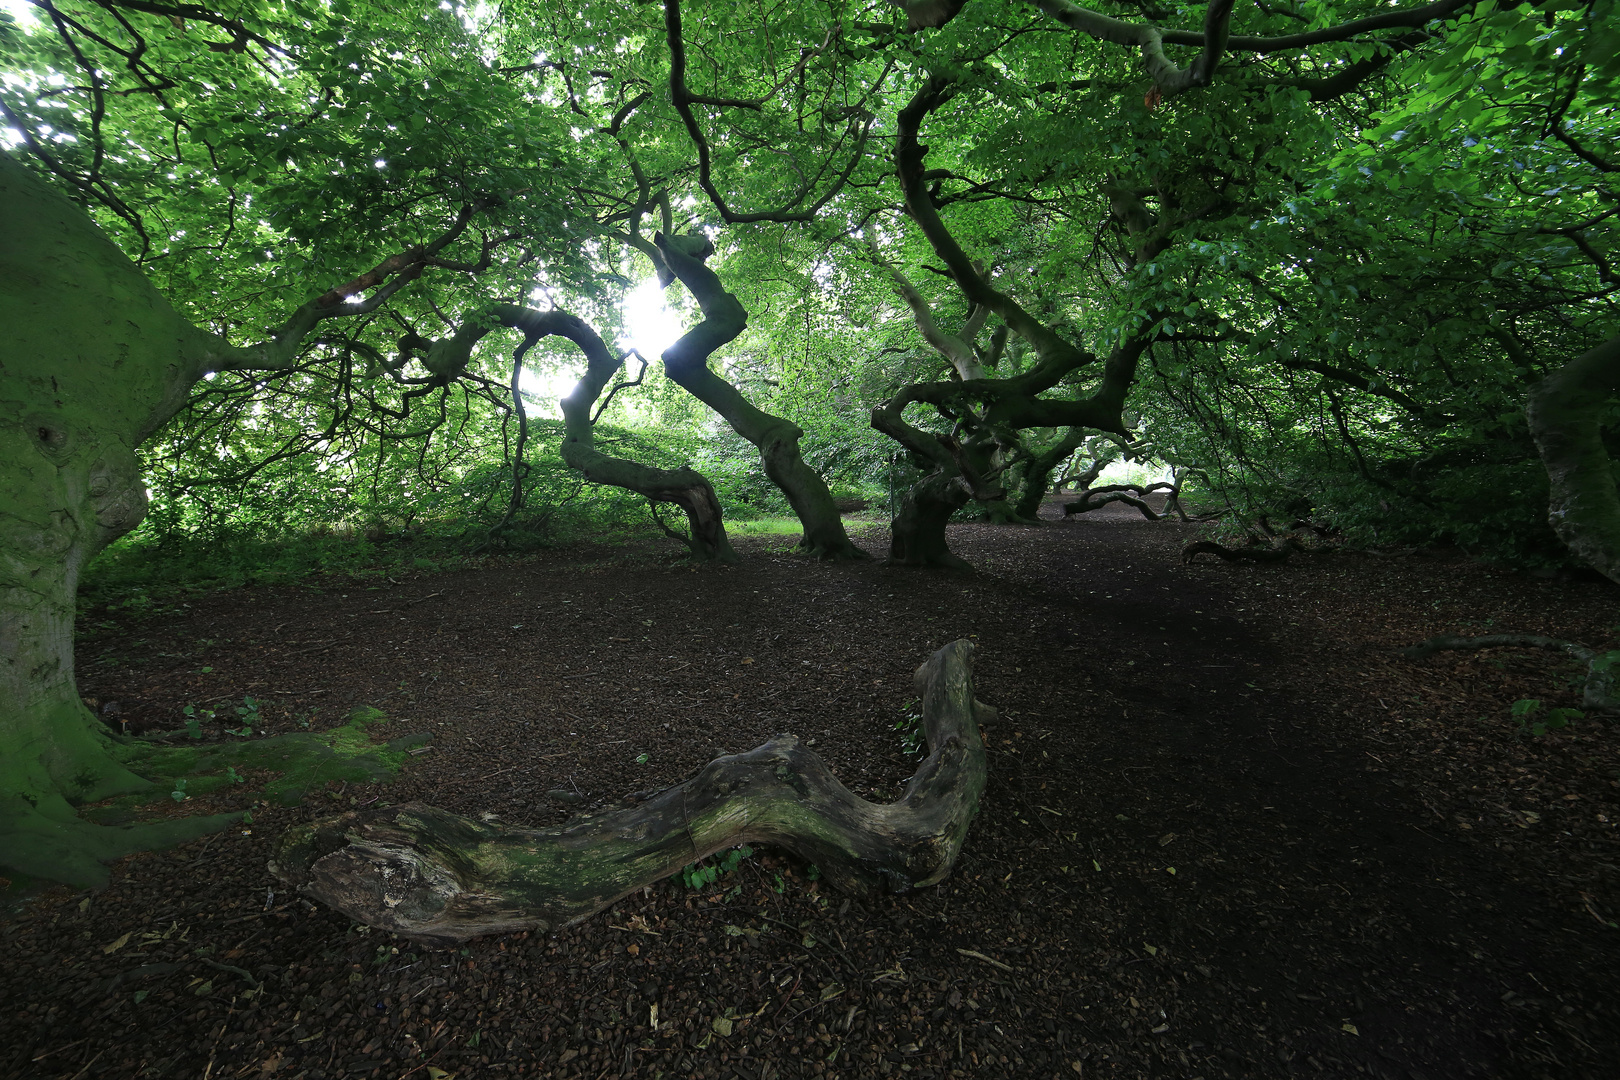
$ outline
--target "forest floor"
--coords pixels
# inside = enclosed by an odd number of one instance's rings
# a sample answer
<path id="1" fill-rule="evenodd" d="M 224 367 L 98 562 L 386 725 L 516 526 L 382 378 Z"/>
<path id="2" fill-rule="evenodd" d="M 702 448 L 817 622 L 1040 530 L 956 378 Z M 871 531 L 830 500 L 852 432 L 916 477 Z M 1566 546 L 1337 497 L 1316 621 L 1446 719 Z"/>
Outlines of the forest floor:
<path id="1" fill-rule="evenodd" d="M 1614 1077 L 1620 1043 L 1620 728 L 1593 718 L 1537 738 L 1508 715 L 1516 699 L 1575 706 L 1574 665 L 1555 653 L 1507 649 L 1406 660 L 1396 650 L 1438 633 L 1536 632 L 1614 649 L 1620 593 L 1605 582 L 1536 579 L 1447 556 L 1298 555 L 1278 566 L 1180 560 L 1195 527 L 1145 521 L 1118 507 L 1041 527 L 952 526 L 952 546 L 978 567 L 974 575 L 804 561 L 778 536 L 740 541 L 743 566 L 698 569 L 672 562 L 668 543 L 574 548 L 453 573 L 333 580 L 205 594 L 160 614 L 92 612 L 80 651 L 82 692 L 135 727 L 178 727 L 181 707 L 260 697 L 263 730 L 331 727 L 361 704 L 385 710 L 389 733 L 433 733 L 392 784 L 327 784 L 295 807 L 257 806 L 251 826 L 116 864 L 106 891 L 44 890 L 0 915 L 0 1069 L 9 1077 L 395 1078 L 570 1077 L 1282 1077 Z M 265 867 L 274 839 L 287 825 L 378 800 L 418 800 L 515 824 L 550 825 L 630 792 L 679 783 L 717 754 L 747 749 L 782 731 L 807 737 L 858 795 L 890 801 L 916 764 L 899 743 L 915 668 L 933 649 L 963 636 L 976 642 L 976 696 L 1000 711 L 988 729 L 989 787 L 955 873 L 936 889 L 864 903 L 833 894 L 784 854 L 760 850 L 709 889 L 666 880 L 557 935 L 514 934 L 431 953 L 284 892 Z M 254 804 L 254 776 L 241 788 L 150 812 L 200 812 Z"/>

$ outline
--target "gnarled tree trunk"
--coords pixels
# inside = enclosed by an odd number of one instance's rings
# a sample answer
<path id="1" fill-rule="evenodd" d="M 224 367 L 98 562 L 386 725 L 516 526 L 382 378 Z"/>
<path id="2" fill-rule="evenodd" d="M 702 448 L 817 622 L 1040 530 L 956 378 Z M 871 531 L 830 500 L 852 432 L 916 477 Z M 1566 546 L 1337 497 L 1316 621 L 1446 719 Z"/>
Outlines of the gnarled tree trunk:
<path id="1" fill-rule="evenodd" d="M 1528 422 L 1550 480 L 1548 521 L 1573 554 L 1616 583 L 1620 583 L 1620 485 L 1601 436 L 1601 424 L 1611 398 L 1620 390 L 1620 338 L 1619 334 L 1579 356 L 1543 380 L 1530 393 L 1526 409 Z"/>
<path id="2" fill-rule="evenodd" d="M 134 448 L 175 412 L 202 371 L 202 339 L 80 209 L 0 152 L 0 378 L 0 705 L 0 866 L 81 886 L 105 883 L 103 860 L 223 827 L 228 818 L 192 818 L 142 827 L 102 828 L 78 819 L 74 805 L 152 787 L 125 767 L 125 747 L 85 709 L 76 690 L 73 647 L 76 587 L 82 567 L 103 547 L 138 524 L 147 507 Z"/>
<path id="3" fill-rule="evenodd" d="M 951 516 L 972 499 L 971 489 L 961 476 L 945 471 L 936 471 L 924 476 L 903 493 L 891 524 L 891 561 L 902 565 L 959 569 L 971 569 L 970 564 L 950 552 L 946 537 L 946 527 Z"/>
<path id="4" fill-rule="evenodd" d="M 561 336 L 573 342 L 585 356 L 588 366 L 573 390 L 559 402 L 566 431 L 559 451 L 565 462 L 593 483 L 620 487 L 645 496 L 654 503 L 665 502 L 679 506 L 687 516 L 690 534 L 685 537 L 668 530 L 688 545 L 695 559 L 733 563 L 739 561 L 725 531 L 720 504 L 708 479 L 689 467 L 667 470 L 604 454 L 595 445 L 592 410 L 603 390 L 621 367 L 624 359 L 612 353 L 595 330 L 578 317 L 558 309 L 543 311 L 514 304 L 492 304 L 447 338 L 428 343 L 424 363 L 432 369 L 458 370 L 465 366 L 478 343 L 496 327 L 515 329 L 526 335 L 513 360 L 520 365 L 528 348 L 545 336 Z"/>
<path id="5" fill-rule="evenodd" d="M 1034 455 L 1025 465 L 1020 478 L 1021 487 L 1014 510 L 1021 519 L 1039 521 L 1039 509 L 1051 486 L 1050 480 L 1052 472 L 1078 448 L 1084 439 L 1084 428 L 1070 427 L 1056 443 L 1046 450 Z"/>
<path id="6" fill-rule="evenodd" d="M 547 829 L 507 829 L 418 804 L 355 812 L 291 829 L 281 839 L 270 867 L 281 879 L 355 919 L 432 945 L 449 946 L 479 935 L 532 929 L 549 930 L 583 919 L 634 890 L 716 851 L 745 842 L 771 842 L 815 863 L 832 886 L 858 894 L 901 893 L 936 883 L 948 875 L 975 814 L 987 774 L 978 724 L 992 720 L 995 711 L 973 700 L 970 642 L 957 641 L 937 651 L 916 673 L 929 753 L 897 802 L 883 806 L 859 799 L 839 782 L 820 759 L 794 736 L 777 736 L 755 750 L 715 760 L 692 779 L 641 802 Z"/>
<path id="7" fill-rule="evenodd" d="M 666 266 L 692 293 L 705 317 L 662 354 L 665 372 L 674 381 L 722 416 L 738 434 L 758 448 L 765 474 L 782 490 L 803 527 L 799 549 L 826 559 L 856 559 L 868 556 L 849 539 L 826 482 L 803 460 L 798 443 L 804 432 L 789 420 L 761 411 L 730 383 L 708 368 L 709 356 L 746 329 L 746 311 L 734 295 L 726 291 L 715 273 L 659 235 L 655 241 Z"/>

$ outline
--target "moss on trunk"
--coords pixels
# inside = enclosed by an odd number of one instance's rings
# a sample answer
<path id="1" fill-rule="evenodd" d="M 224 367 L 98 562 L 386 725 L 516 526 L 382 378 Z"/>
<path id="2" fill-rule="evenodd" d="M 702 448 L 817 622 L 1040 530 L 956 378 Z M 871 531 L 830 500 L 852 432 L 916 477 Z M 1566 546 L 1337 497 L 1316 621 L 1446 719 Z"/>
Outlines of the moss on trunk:
<path id="1" fill-rule="evenodd" d="M 815 754 L 793 736 L 779 736 L 752 751 L 716 760 L 687 782 L 645 800 L 548 829 L 508 829 L 416 804 L 352 813 L 288 830 L 279 842 L 271 867 L 283 880 L 360 921 L 443 947 L 483 934 L 557 927 L 586 917 L 634 890 L 722 848 L 750 841 L 778 844 L 815 863 L 832 886 L 860 894 L 907 891 L 936 883 L 949 873 L 976 813 L 987 774 L 979 727 L 995 713 L 973 699 L 970 642 L 957 641 L 937 651 L 916 673 L 930 752 L 897 803 L 869 804 L 846 789 Z"/>
<path id="2" fill-rule="evenodd" d="M 1602 423 L 1615 393 L 1620 390 L 1620 336 L 1615 336 L 1587 351 L 1544 379 L 1530 394 L 1526 410 L 1529 425 L 1549 477 L 1550 487 L 1548 521 L 1571 552 L 1611 580 L 1620 583 L 1620 490 L 1614 465 L 1602 440 Z"/>
<path id="3" fill-rule="evenodd" d="M 202 371 L 203 336 L 185 321 L 79 208 L 0 152 L 0 342 L 0 619 L 0 863 L 35 875 L 87 885 L 105 879 L 101 860 L 214 829 L 224 822 L 199 820 L 125 829 L 101 829 L 76 819 L 75 805 L 149 786 L 125 766 L 117 741 L 85 710 L 76 693 L 72 636 L 79 573 L 91 557 L 140 521 L 147 507 L 134 447 L 172 415 Z"/>

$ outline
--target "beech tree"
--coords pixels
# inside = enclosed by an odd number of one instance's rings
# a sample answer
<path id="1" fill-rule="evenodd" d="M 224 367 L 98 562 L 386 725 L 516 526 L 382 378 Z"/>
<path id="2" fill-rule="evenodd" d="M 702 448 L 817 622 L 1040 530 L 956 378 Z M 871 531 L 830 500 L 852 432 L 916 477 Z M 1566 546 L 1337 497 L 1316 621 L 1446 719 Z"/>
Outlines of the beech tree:
<path id="1" fill-rule="evenodd" d="M 140 448 L 163 438 L 167 463 L 203 478 L 163 489 L 203 491 L 212 473 L 248 486 L 272 464 L 360 445 L 424 448 L 498 436 L 508 520 L 524 504 L 535 442 L 547 439 L 581 479 L 681 508 L 694 557 L 734 559 L 716 486 L 687 461 L 596 437 L 605 412 L 641 391 L 699 401 L 750 445 L 801 521 L 808 554 L 860 557 L 802 443 L 835 396 L 869 417 L 916 471 L 897 499 L 890 557 L 916 566 L 954 565 L 945 524 L 970 503 L 1007 522 L 1033 521 L 1051 478 L 1089 438 L 1146 446 L 1238 513 L 1283 503 L 1358 524 L 1389 500 L 1419 508 L 1453 496 L 1468 469 L 1538 465 L 1556 531 L 1580 558 L 1615 579 L 1620 513 L 1611 453 L 1616 423 L 1616 28 L 1604 5 L 1326 2 L 1085 8 L 1066 0 L 770 5 L 379 6 L 347 0 L 259 0 L 227 10 L 163 0 L 33 0 L 31 22 L 3 17 L 0 381 L 7 403 L 0 608 L 0 842 L 7 862 L 93 881 L 96 860 L 162 839 L 152 832 L 96 830 L 73 817 L 73 805 L 142 786 L 134 756 L 78 702 L 71 649 L 75 584 L 86 562 L 146 512 Z M 622 375 L 630 354 L 615 345 L 626 287 L 649 274 L 692 305 L 690 330 L 661 356 L 664 390 Z M 542 366 L 577 377 L 550 428 L 530 417 L 524 372 Z M 1463 536 L 1485 518 L 1456 501 L 1431 514 L 1434 536 Z M 1493 494 L 1522 517 L 1543 515 L 1529 486 Z"/>

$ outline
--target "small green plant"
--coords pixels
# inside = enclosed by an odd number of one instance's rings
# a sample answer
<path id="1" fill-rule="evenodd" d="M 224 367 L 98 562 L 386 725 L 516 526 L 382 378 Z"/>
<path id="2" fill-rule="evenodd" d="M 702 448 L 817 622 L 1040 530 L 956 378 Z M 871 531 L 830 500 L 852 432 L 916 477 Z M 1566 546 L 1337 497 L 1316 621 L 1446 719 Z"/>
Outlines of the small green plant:
<path id="1" fill-rule="evenodd" d="M 639 754 L 635 760 L 637 764 L 647 764 L 650 759 L 650 755 L 644 752 Z"/>
<path id="2" fill-rule="evenodd" d="M 260 701 L 250 696 L 244 696 L 242 705 L 234 707 L 234 712 L 239 717 L 240 728 L 225 728 L 225 733 L 245 738 L 251 736 L 255 725 L 260 723 L 259 707 Z"/>
<path id="3" fill-rule="evenodd" d="M 185 718 L 184 727 L 191 739 L 202 739 L 202 721 L 207 720 L 212 721 L 216 715 L 213 709 L 198 709 L 189 704 L 182 709 L 182 713 Z"/>
<path id="4" fill-rule="evenodd" d="M 1538 737 L 1568 726 L 1572 721 L 1585 718 L 1585 714 L 1582 710 L 1571 708 L 1543 709 L 1541 701 L 1534 699 L 1520 699 L 1511 706 L 1511 715 L 1519 721 L 1518 735 Z"/>
<path id="5" fill-rule="evenodd" d="M 736 870 L 743 860 L 751 856 L 754 852 L 750 846 L 745 845 L 729 851 L 721 857 L 687 865 L 682 871 L 681 878 L 688 889 L 699 890 L 712 886 L 719 878 Z"/>
<path id="6" fill-rule="evenodd" d="M 189 797 L 186 793 L 187 779 L 177 779 L 173 781 L 174 787 L 170 794 L 172 799 L 177 803 L 185 801 Z"/>
<path id="7" fill-rule="evenodd" d="M 226 773 L 226 778 L 228 782 L 235 784 L 240 784 L 245 783 L 245 777 L 238 773 L 234 766 L 228 766 Z"/>
<path id="8" fill-rule="evenodd" d="M 898 733 L 903 752 L 908 756 L 921 752 L 923 737 L 922 716 L 918 699 L 911 699 L 903 705 L 904 715 L 893 724 L 893 729 Z"/>

